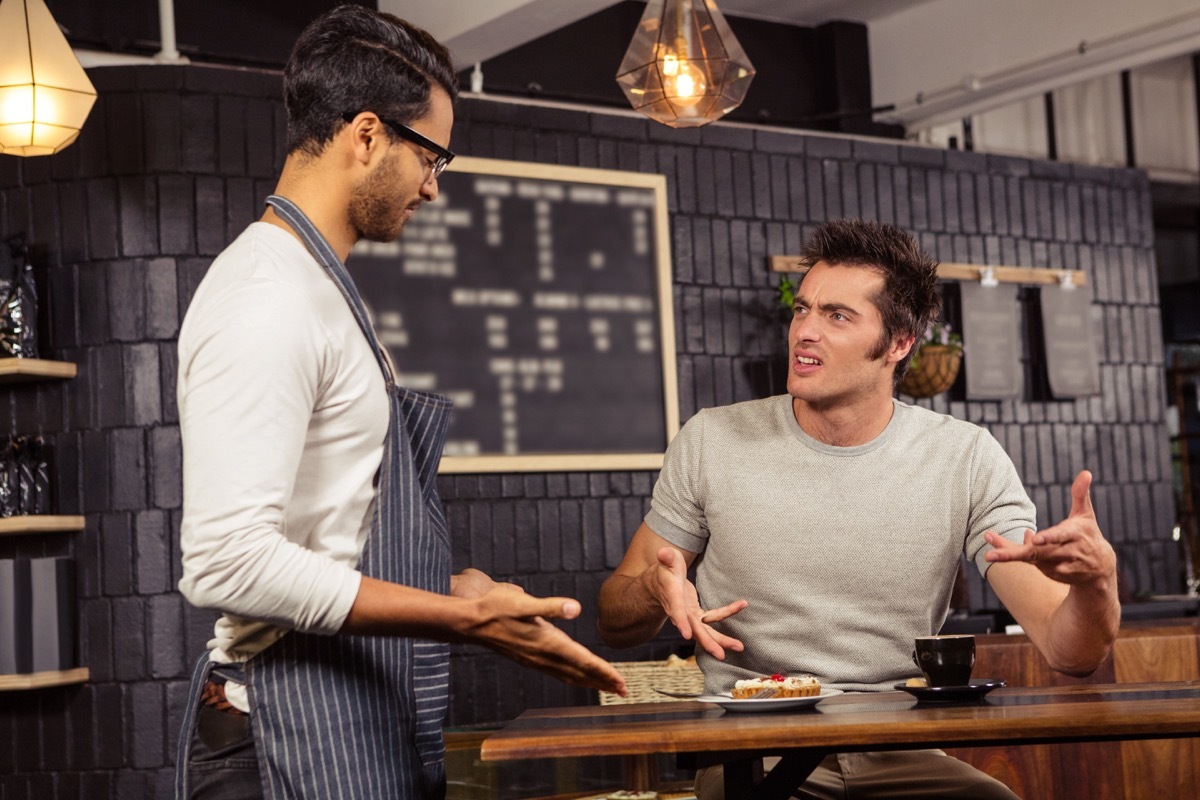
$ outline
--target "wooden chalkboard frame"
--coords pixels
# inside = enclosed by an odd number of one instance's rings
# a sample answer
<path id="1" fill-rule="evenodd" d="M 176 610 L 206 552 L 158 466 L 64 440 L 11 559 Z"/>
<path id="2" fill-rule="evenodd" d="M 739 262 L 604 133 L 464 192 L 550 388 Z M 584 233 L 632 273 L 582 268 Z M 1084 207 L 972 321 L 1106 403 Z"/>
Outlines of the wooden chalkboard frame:
<path id="1" fill-rule="evenodd" d="M 666 446 L 679 430 L 679 419 L 675 332 L 673 308 L 673 274 L 671 257 L 666 175 L 479 158 L 460 156 L 448 166 L 449 171 L 505 177 L 537 179 L 621 187 L 652 189 L 654 197 L 654 249 L 659 311 L 659 342 L 662 359 L 663 395 L 661 402 L 665 422 L 666 436 L 662 451 L 646 453 L 572 453 L 459 456 L 445 456 L 440 461 L 439 474 L 519 472 L 656 470 L 661 468 Z"/>

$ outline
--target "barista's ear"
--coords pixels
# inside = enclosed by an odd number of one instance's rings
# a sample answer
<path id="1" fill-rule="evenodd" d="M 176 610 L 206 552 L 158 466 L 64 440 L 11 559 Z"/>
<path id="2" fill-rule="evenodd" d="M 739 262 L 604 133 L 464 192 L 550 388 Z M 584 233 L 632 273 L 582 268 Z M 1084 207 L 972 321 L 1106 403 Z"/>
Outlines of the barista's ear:
<path id="1" fill-rule="evenodd" d="M 354 159 L 364 165 L 368 164 L 384 150 L 383 146 L 387 141 L 387 133 L 381 120 L 373 112 L 365 111 L 357 115 L 337 134 L 337 138 L 342 139 L 353 155 Z"/>

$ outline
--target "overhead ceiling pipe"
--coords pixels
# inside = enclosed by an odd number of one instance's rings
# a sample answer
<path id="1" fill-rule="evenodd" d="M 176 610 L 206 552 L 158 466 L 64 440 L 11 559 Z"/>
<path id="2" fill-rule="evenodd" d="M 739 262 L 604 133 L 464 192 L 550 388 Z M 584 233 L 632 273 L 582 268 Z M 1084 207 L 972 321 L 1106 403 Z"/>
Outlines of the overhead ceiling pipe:
<path id="1" fill-rule="evenodd" d="M 175 30 L 173 0 L 159 0 L 160 42 L 160 51 L 152 57 L 133 54 L 80 49 L 74 52 L 84 68 L 154 64 L 180 64 L 189 63 L 189 59 L 178 52 Z"/>
<path id="2" fill-rule="evenodd" d="M 889 121 L 900 122 L 911 133 L 1024 100 L 1066 86 L 1200 50 L 1200 11 L 1192 11 L 1153 25 L 1093 42 L 1081 42 L 1065 51 L 982 76 L 968 75 L 958 84 L 932 91 L 918 93 L 913 99 L 896 103 L 895 111 L 883 117 Z"/>
<path id="3" fill-rule="evenodd" d="M 159 10 L 160 34 L 161 49 L 155 56 L 155 61 L 163 63 L 186 63 L 187 59 L 179 53 L 177 46 L 173 0 L 159 0 L 158 4 Z"/>

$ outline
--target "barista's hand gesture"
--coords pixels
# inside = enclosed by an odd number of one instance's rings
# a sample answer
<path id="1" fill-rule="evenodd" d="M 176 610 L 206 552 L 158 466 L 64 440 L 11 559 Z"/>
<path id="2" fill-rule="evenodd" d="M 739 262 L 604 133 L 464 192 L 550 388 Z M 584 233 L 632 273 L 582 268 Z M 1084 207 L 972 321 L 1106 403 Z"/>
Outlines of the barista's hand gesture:
<path id="1" fill-rule="evenodd" d="M 452 577 L 449 596 L 362 576 L 358 594 L 340 631 L 347 634 L 409 636 L 484 645 L 524 665 L 532 667 L 571 684 L 625 694 L 625 681 L 614 668 L 552 624 L 549 620 L 576 618 L 582 610 L 578 601 L 566 597 L 540 598 L 525 593 L 518 585 L 495 582 L 485 574 L 472 568 Z"/>
<path id="2" fill-rule="evenodd" d="M 626 695 L 625 679 L 609 664 L 572 639 L 548 620 L 555 619 L 575 619 L 581 612 L 579 601 L 563 597 L 541 598 L 530 595 L 509 584 L 494 584 L 493 588 L 473 600 L 476 609 L 473 625 L 465 632 L 469 638 L 490 648 L 523 665 L 537 669 L 567 683 Z"/>

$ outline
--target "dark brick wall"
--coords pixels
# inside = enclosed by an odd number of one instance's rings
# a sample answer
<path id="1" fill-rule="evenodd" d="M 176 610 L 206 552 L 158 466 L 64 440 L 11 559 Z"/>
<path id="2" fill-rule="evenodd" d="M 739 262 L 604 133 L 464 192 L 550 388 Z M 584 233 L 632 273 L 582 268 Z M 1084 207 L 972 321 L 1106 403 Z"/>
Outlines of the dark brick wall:
<path id="1" fill-rule="evenodd" d="M 43 433 L 52 444 L 58 512 L 86 514 L 84 533 L 0 538 L 0 556 L 73 555 L 80 566 L 80 659 L 93 673 L 87 686 L 0 694 L 0 766 L 0 798 L 169 797 L 176 733 L 189 670 L 210 634 L 213 614 L 191 610 L 174 589 L 179 576 L 180 453 L 175 401 L 175 338 L 183 311 L 212 257 L 257 215 L 282 160 L 283 121 L 277 74 L 194 66 L 94 69 L 100 98 L 78 143 L 49 159 L 0 158 L 0 236 L 24 230 L 32 241 L 43 293 L 45 355 L 79 363 L 75 381 L 0 388 L 0 414 L 14 433 Z M 777 313 L 767 255 L 796 252 L 809 225 L 833 217 L 858 214 L 906 226 L 940 259 L 1086 269 L 1096 293 L 1095 320 L 1101 339 L 1103 395 L 1073 402 L 960 402 L 943 395 L 931 407 L 986 425 L 1007 448 L 1039 506 L 1043 525 L 1066 514 L 1071 476 L 1084 465 L 1096 472 L 1096 509 L 1134 588 L 1159 592 L 1179 591 L 1164 409 L 1158 303 L 1147 180 L 1142 173 L 721 126 L 683 132 L 621 116 L 467 100 L 460 103 L 453 147 L 469 155 L 665 173 L 669 183 L 682 418 L 701 408 L 782 391 L 783 323 Z M 601 647 L 595 634 L 595 595 L 647 508 L 653 472 L 446 476 L 439 481 L 452 527 L 456 566 L 474 565 L 540 593 L 579 596 L 586 613 L 565 629 L 616 661 L 665 655 L 678 644 L 669 634 L 642 648 L 617 654 Z M 483 649 L 455 648 L 451 725 L 463 726 L 510 718 L 527 707 L 594 702 L 594 696 L 518 670 Z M 974 606 L 990 603 L 976 580 L 971 587 Z"/>
<path id="2" fill-rule="evenodd" d="M 42 300 L 41 334 L 44 356 L 78 363 L 75 380 L 0 389 L 0 413 L 12 432 L 44 434 L 51 443 L 56 512 L 86 514 L 85 532 L 0 538 L 0 556 L 73 555 L 79 570 L 80 660 L 92 673 L 86 686 L 0 694 L 0 798 L 140 798 L 170 797 L 176 734 L 191 667 L 210 635 L 214 614 L 190 608 L 174 588 L 179 578 L 180 449 L 175 397 L 175 342 L 184 309 L 211 259 L 254 217 L 282 161 L 283 121 L 278 74 L 198 67 L 106 68 L 90 72 L 100 97 L 77 144 L 50 158 L 0 157 L 0 236 L 25 231 L 32 245 Z"/>

